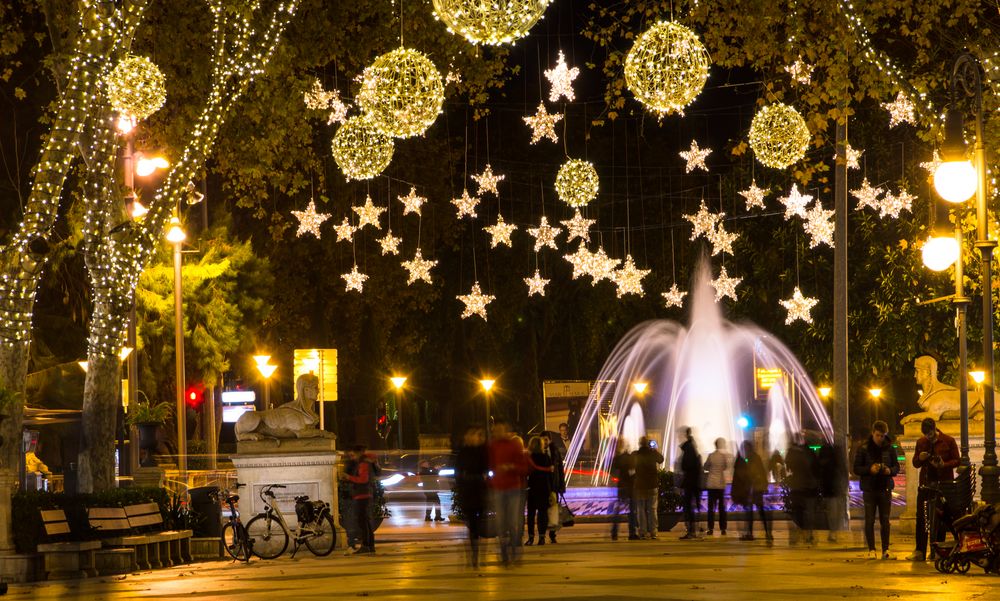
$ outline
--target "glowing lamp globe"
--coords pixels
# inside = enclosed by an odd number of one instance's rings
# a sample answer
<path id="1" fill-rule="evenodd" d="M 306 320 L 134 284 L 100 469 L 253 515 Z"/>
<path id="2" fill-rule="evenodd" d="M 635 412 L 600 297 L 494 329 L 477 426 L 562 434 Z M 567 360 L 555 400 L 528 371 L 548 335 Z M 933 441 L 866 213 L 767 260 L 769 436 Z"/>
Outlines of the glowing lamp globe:
<path id="1" fill-rule="evenodd" d="M 923 245 L 922 252 L 923 263 L 928 268 L 934 271 L 942 271 L 948 268 L 958 260 L 960 254 L 960 250 L 958 242 L 954 237 L 942 236 L 940 237 L 932 237 Z"/>
<path id="2" fill-rule="evenodd" d="M 332 153 L 338 165 L 348 180 L 361 180 L 375 178 L 388 166 L 392 159 L 394 148 L 392 139 L 361 116 L 355 116 L 346 120 L 335 133 L 332 143 Z"/>
<path id="3" fill-rule="evenodd" d="M 146 57 L 128 56 L 119 62 L 106 78 L 104 82 L 106 92 L 113 110 L 137 120 L 145 119 L 162 107 L 166 100 L 165 77 L 156 65 Z"/>
<path id="4" fill-rule="evenodd" d="M 551 0 L 491 0 L 487 2 L 482 0 L 433 0 L 434 16 L 444 22 L 450 32 L 461 35 L 474 44 L 498 45 L 508 43 L 525 36 L 532 27 L 543 15 Z"/>
<path id="5" fill-rule="evenodd" d="M 625 59 L 625 80 L 628 87 L 640 102 L 653 111 L 662 114 L 680 112 L 700 94 L 708 77 L 709 61 L 708 53 L 696 34 L 688 28 L 673 22 L 660 22 L 640 35 Z"/>
<path id="6" fill-rule="evenodd" d="M 571 159 L 562 165 L 557 175 L 555 187 L 560 199 L 572 207 L 583 207 L 597 196 L 599 188 L 599 181 L 597 172 L 592 163 L 578 159 Z"/>
<path id="7" fill-rule="evenodd" d="M 169 226 L 166 236 L 167 241 L 173 244 L 183 243 L 186 238 L 186 234 L 182 228 L 179 218 L 175 216 L 170 219 Z"/>
<path id="8" fill-rule="evenodd" d="M 793 107 L 779 102 L 761 108 L 752 121 L 749 136 L 750 145 L 759 161 L 766 166 L 783 169 L 801 160 L 807 151 L 810 140 L 810 133 L 804 119 Z"/>
<path id="9" fill-rule="evenodd" d="M 977 173 L 970 161 L 949 161 L 940 163 L 934 172 L 934 186 L 939 195 L 946 201 L 953 203 L 965 202 L 975 194 L 977 189 Z"/>
<path id="10" fill-rule="evenodd" d="M 389 136 L 404 138 L 423 134 L 441 112 L 444 99 L 444 82 L 431 60 L 417 50 L 399 48 L 380 56 L 364 71 L 361 91 L 357 98 L 360 107 L 375 127 Z"/>

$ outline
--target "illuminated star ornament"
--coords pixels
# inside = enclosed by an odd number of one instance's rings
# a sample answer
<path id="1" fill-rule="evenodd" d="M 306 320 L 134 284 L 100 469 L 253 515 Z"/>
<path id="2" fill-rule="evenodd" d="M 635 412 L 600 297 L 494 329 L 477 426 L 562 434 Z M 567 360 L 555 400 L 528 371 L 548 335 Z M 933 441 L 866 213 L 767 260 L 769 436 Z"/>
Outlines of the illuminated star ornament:
<path id="1" fill-rule="evenodd" d="M 397 197 L 404 205 L 404 209 L 403 214 L 406 215 L 412 213 L 416 213 L 419 217 L 421 214 L 421 208 L 423 204 L 427 202 L 427 198 L 417 195 L 416 192 L 415 187 L 411 187 L 411 189 L 407 195 Z"/>
<path id="2" fill-rule="evenodd" d="M 712 151 L 711 149 L 700 149 L 696 140 L 692 140 L 690 150 L 679 152 L 679 155 L 686 160 L 686 173 L 690 173 L 695 169 L 699 168 L 707 172 L 708 169 L 704 161 Z"/>
<path id="3" fill-rule="evenodd" d="M 483 172 L 478 175 L 471 175 L 472 179 L 476 181 L 478 185 L 478 195 L 482 196 L 487 192 L 491 192 L 494 196 L 498 196 L 497 184 L 506 177 L 500 174 L 494 174 L 489 163 L 487 164 Z"/>
<path id="4" fill-rule="evenodd" d="M 484 227 L 483 229 L 491 235 L 491 248 L 496 248 L 500 243 L 512 248 L 511 236 L 512 232 L 516 230 L 518 226 L 511 224 L 507 224 L 504 220 L 501 213 L 498 217 L 496 225 Z"/>
<path id="5" fill-rule="evenodd" d="M 323 222 L 330 218 L 331 214 L 321 213 L 317 213 L 314 201 L 310 200 L 305 211 L 292 211 L 292 213 L 299 221 L 299 223 L 296 234 L 298 238 L 307 233 L 314 235 L 317 239 L 321 239 L 320 227 Z"/>
<path id="6" fill-rule="evenodd" d="M 567 242 L 570 242 L 576 238 L 580 238 L 582 241 L 589 242 L 590 236 L 590 228 L 597 221 L 593 219 L 587 219 L 583 217 L 579 209 L 576 209 L 573 219 L 565 220 L 560 222 L 567 230 Z"/>
<path id="7" fill-rule="evenodd" d="M 399 253 L 398 247 L 402 240 L 398 237 L 392 235 L 391 229 L 389 229 L 384 237 L 377 240 L 381 247 L 381 253 L 383 256 L 389 254 L 394 255 L 398 255 Z"/>
<path id="8" fill-rule="evenodd" d="M 573 80 L 579 75 L 579 71 L 578 67 L 568 68 L 563 53 L 560 49 L 557 63 L 555 67 L 544 72 L 545 77 L 549 80 L 551 87 L 549 98 L 550 102 L 557 102 L 561 95 L 565 97 L 567 101 L 575 101 L 575 94 L 572 85 Z"/>
<path id="9" fill-rule="evenodd" d="M 739 234 L 725 230 L 720 222 L 716 227 L 707 233 L 706 237 L 713 246 L 712 253 L 712 257 L 722 253 L 734 254 L 732 244 L 738 239 Z"/>
<path id="10" fill-rule="evenodd" d="M 535 144 L 544 137 L 554 142 L 558 142 L 558 137 L 555 128 L 555 124 L 563 118 L 563 114 L 549 114 L 546 109 L 543 102 L 540 102 L 538 109 L 535 115 L 523 117 L 524 122 L 532 129 L 532 135 L 531 144 Z"/>
<path id="11" fill-rule="evenodd" d="M 739 192 L 739 194 L 745 198 L 746 203 L 746 207 L 748 211 L 753 208 L 765 208 L 765 202 L 766 190 L 758 187 L 756 184 L 755 180 L 753 180 L 750 187 L 745 190 Z"/>
<path id="12" fill-rule="evenodd" d="M 792 78 L 795 82 L 802 84 L 809 84 L 814 67 L 805 63 L 800 58 L 791 65 L 784 67 L 784 69 Z"/>
<path id="13" fill-rule="evenodd" d="M 834 245 L 834 229 L 835 225 L 833 220 L 834 210 L 824 210 L 818 198 L 812 208 L 808 210 L 804 218 L 803 227 L 806 233 L 810 235 L 810 248 L 814 248 L 820 244 L 826 244 L 832 248 Z"/>
<path id="14" fill-rule="evenodd" d="M 890 115 L 890 127 L 892 128 L 904 122 L 912 124 L 916 124 L 915 110 L 911 101 L 900 91 L 894 101 L 886 103 L 881 103 L 882 107 L 888 111 Z"/>
<path id="15" fill-rule="evenodd" d="M 878 210 L 880 206 L 881 202 L 880 196 L 886 192 L 880 187 L 872 187 L 865 176 L 862 181 L 860 189 L 850 190 L 851 195 L 855 196 L 858 200 L 857 207 L 858 210 L 868 207 Z"/>
<path id="16" fill-rule="evenodd" d="M 470 294 L 466 295 L 458 295 L 457 298 L 466 305 L 461 316 L 464 319 L 478 314 L 485 322 L 487 320 L 486 305 L 495 300 L 495 296 L 482 294 L 478 280 L 473 285 Z"/>
<path id="17" fill-rule="evenodd" d="M 818 299 L 811 297 L 804 297 L 799 288 L 795 287 L 792 298 L 778 301 L 788 312 L 785 322 L 787 325 L 799 319 L 808 323 L 812 323 L 812 319 L 810 313 L 811 309 L 818 303 Z"/>
<path id="18" fill-rule="evenodd" d="M 717 302 L 723 298 L 728 297 L 735 301 L 738 300 L 736 292 L 736 286 L 742 282 L 742 278 L 734 278 L 729 276 L 725 266 L 722 266 L 719 277 L 716 279 L 712 280 L 712 285 L 715 289 Z"/>
<path id="19" fill-rule="evenodd" d="M 593 279 L 592 285 L 596 286 L 597 283 L 604 279 L 614 282 L 615 271 L 621 261 L 617 259 L 610 258 L 605 252 L 603 247 L 599 247 L 597 251 L 592 254 L 589 269 L 589 274 Z"/>
<path id="20" fill-rule="evenodd" d="M 556 236 L 560 233 L 561 229 L 557 227 L 553 227 L 548 224 L 547 217 L 543 215 L 541 218 L 540 225 L 536 228 L 528 228 L 527 232 L 536 239 L 534 246 L 534 251 L 536 252 L 545 246 L 558 250 L 556 242 Z"/>
<path id="21" fill-rule="evenodd" d="M 469 196 L 467 189 L 463 190 L 462 197 L 453 199 L 451 203 L 456 206 L 458 213 L 458 219 L 467 216 L 473 218 L 477 217 L 476 208 L 480 201 L 479 198 Z"/>
<path id="22" fill-rule="evenodd" d="M 684 214 L 681 216 L 692 224 L 693 228 L 692 234 L 690 239 L 695 240 L 699 236 L 704 235 L 707 237 L 714 229 L 716 225 L 724 217 L 725 213 L 709 213 L 704 200 L 702 199 L 698 213 L 692 214 Z"/>
<path id="23" fill-rule="evenodd" d="M 364 205 L 357 206 L 353 206 L 352 209 L 359 217 L 356 229 L 358 230 L 362 229 L 367 225 L 372 225 L 377 229 L 381 229 L 380 221 L 380 215 L 388 209 L 374 205 L 370 196 L 366 196 L 366 200 Z"/>
<path id="24" fill-rule="evenodd" d="M 926 162 L 921 162 L 920 167 L 928 171 L 929 177 L 933 177 L 936 172 L 938 166 L 941 164 L 942 160 L 938 151 L 935 149 L 931 160 Z"/>
<path id="25" fill-rule="evenodd" d="M 864 152 L 864 150 L 857 150 L 851 147 L 849 143 L 846 146 L 846 164 L 848 169 L 860 169 L 860 159 Z M 836 153 L 833 158 L 836 160 L 837 156 Z"/>
<path id="26" fill-rule="evenodd" d="M 540 272 L 537 268 L 533 276 L 528 278 L 524 278 L 524 282 L 529 288 L 529 296 L 537 294 L 541 296 L 545 296 L 545 288 L 550 280 L 541 277 Z"/>
<path id="27" fill-rule="evenodd" d="M 359 272 L 357 265 L 355 264 L 351 272 L 340 275 L 346 281 L 346 291 L 356 290 L 359 293 L 363 291 L 364 282 L 368 279 L 368 275 Z"/>
<path id="28" fill-rule="evenodd" d="M 813 199 L 812 195 L 804 195 L 799 192 L 797 188 L 797 184 L 793 184 L 792 188 L 788 196 L 778 199 L 785 207 L 784 219 L 789 220 L 792 216 L 806 217 L 806 208 Z"/>
<path id="29" fill-rule="evenodd" d="M 432 283 L 430 271 L 439 262 L 436 260 L 427 260 L 423 259 L 420 248 L 417 249 L 413 260 L 402 262 L 403 268 L 409 272 L 407 284 L 411 285 L 419 279 L 429 284 Z"/>
<path id="30" fill-rule="evenodd" d="M 586 247 L 584 241 L 581 240 L 577 250 L 573 253 L 565 255 L 564 258 L 573 266 L 572 279 L 578 279 L 580 276 L 589 274 L 590 270 L 590 265 L 593 260 L 593 255 Z"/>
<path id="31" fill-rule="evenodd" d="M 621 298 L 626 294 L 634 294 L 639 296 L 643 296 L 643 290 L 641 280 L 652 271 L 648 269 L 638 269 L 635 264 L 633 259 L 629 253 L 626 258 L 624 265 L 612 274 L 611 281 L 617 285 L 617 297 Z"/>
<path id="32" fill-rule="evenodd" d="M 339 123 L 343 124 L 347 120 L 348 106 L 339 98 L 339 91 L 335 90 L 334 89 L 333 96 L 329 103 L 329 111 L 327 122 L 328 125 Z"/>
<path id="33" fill-rule="evenodd" d="M 340 225 L 334 227 L 337 235 L 337 241 L 347 241 L 349 242 L 353 240 L 353 235 L 357 228 L 356 228 L 350 224 L 348 217 L 345 217 Z"/>
<path id="34" fill-rule="evenodd" d="M 666 292 L 661 293 L 666 308 L 677 307 L 679 308 L 683 306 L 683 300 L 687 293 L 686 291 L 680 291 L 675 282 L 670 289 Z"/>
<path id="35" fill-rule="evenodd" d="M 879 214 L 880 218 L 888 217 L 897 218 L 902 210 L 912 211 L 912 204 L 915 199 L 907 190 L 901 189 L 898 195 L 888 192 L 879 204 Z"/>
<path id="36" fill-rule="evenodd" d="M 311 110 L 328 110 L 331 100 L 340 95 L 337 91 L 329 92 L 324 89 L 320 80 L 318 78 L 313 81 L 312 87 L 308 91 L 304 93 L 304 99 L 306 107 Z"/>

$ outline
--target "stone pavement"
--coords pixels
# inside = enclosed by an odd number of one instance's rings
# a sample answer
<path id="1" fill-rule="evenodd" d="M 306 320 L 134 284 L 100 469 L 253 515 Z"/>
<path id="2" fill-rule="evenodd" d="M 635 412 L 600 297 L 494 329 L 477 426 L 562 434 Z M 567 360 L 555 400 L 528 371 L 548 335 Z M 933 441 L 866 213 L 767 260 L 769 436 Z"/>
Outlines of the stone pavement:
<path id="1" fill-rule="evenodd" d="M 822 543 L 815 547 L 789 547 L 786 527 L 779 522 L 775 547 L 769 548 L 762 542 L 740 542 L 735 535 L 691 541 L 678 541 L 679 527 L 655 541 L 609 541 L 607 524 L 583 524 L 561 531 L 558 545 L 527 547 L 521 565 L 507 569 L 497 564 L 493 553 L 487 566 L 477 570 L 467 569 L 460 527 L 444 525 L 380 529 L 377 556 L 347 556 L 340 548 L 327 558 L 315 558 L 305 549 L 292 560 L 287 555 L 272 561 L 253 560 L 249 565 L 219 561 L 113 577 L 12 586 L 7 598 L 46 601 L 145 599 L 227 599 L 275 601 L 286 599 L 346 599 L 353 598 L 450 600 L 663 599 L 693 600 L 736 599 L 885 599 L 982 600 L 999 598 L 1000 578 L 975 567 L 966 576 L 938 574 L 930 564 L 866 559 L 856 521 L 854 533 L 842 533 L 840 544 Z M 912 549 L 912 538 L 894 537 L 893 552 L 902 559 Z"/>

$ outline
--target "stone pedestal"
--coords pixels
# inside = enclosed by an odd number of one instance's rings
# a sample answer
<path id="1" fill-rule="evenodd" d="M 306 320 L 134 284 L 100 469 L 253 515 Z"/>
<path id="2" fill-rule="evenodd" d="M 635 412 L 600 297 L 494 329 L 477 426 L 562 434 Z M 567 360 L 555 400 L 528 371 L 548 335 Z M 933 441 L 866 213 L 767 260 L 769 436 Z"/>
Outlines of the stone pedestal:
<path id="1" fill-rule="evenodd" d="M 16 489 L 17 481 L 17 474 L 13 470 L 5 469 L 0 469 L 0 582 L 28 582 L 38 580 L 42 577 L 41 564 L 41 557 L 37 554 L 16 554 L 13 538 L 12 523 L 12 505 L 11 496 Z"/>
<path id="2" fill-rule="evenodd" d="M 261 489 L 270 484 L 283 484 L 285 489 L 275 489 L 276 505 L 291 529 L 297 528 L 294 497 L 307 494 L 311 500 L 323 500 L 330 504 L 333 520 L 337 530 L 337 549 L 346 546 L 346 535 L 339 523 L 337 469 L 338 457 L 335 438 L 287 439 L 286 440 L 242 441 L 237 444 L 237 454 L 230 457 L 237 471 L 237 480 L 247 486 L 240 490 L 240 513 L 245 524 L 251 517 L 264 509 L 260 495 Z"/>

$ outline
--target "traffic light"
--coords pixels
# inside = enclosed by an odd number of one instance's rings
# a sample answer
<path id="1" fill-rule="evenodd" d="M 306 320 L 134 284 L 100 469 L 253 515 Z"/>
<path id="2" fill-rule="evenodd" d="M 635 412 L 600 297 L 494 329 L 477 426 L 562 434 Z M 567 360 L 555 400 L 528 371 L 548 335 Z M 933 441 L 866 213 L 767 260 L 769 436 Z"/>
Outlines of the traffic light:
<path id="1" fill-rule="evenodd" d="M 199 410 L 204 401 L 205 386 L 201 383 L 197 383 L 187 387 L 185 394 L 185 402 L 188 407 L 194 410 Z"/>
<path id="2" fill-rule="evenodd" d="M 388 417 L 386 404 L 381 402 L 378 406 L 376 416 L 376 431 L 379 436 L 384 439 L 388 438 L 391 426 L 391 423 Z"/>

